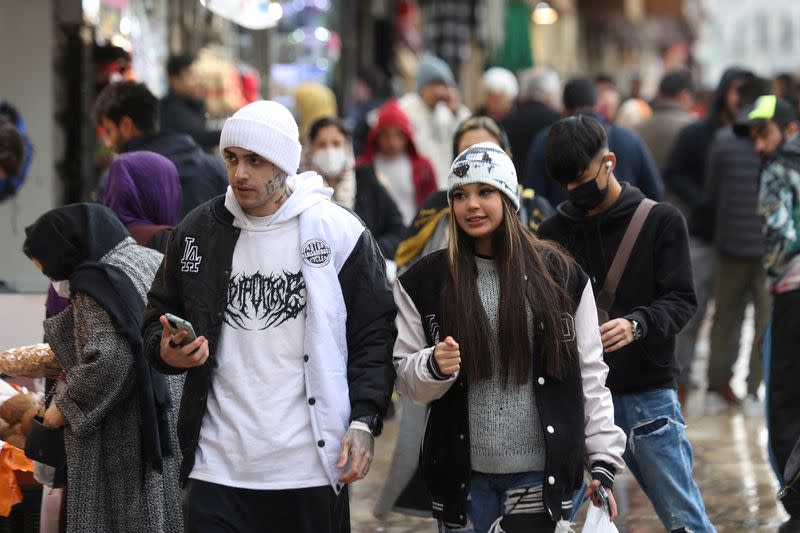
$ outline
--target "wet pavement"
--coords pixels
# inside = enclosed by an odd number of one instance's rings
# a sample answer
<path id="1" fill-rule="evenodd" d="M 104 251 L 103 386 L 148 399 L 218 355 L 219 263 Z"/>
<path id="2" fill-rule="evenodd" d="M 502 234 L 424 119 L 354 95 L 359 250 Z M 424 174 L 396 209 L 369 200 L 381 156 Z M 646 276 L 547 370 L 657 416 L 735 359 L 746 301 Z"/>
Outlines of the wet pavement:
<path id="1" fill-rule="evenodd" d="M 763 404 L 750 404 L 737 410 L 725 407 L 719 398 L 700 389 L 690 395 L 684 412 L 687 423 L 687 433 L 694 449 L 694 476 L 703 497 L 710 519 L 720 533 L 774 532 L 787 517 L 775 496 L 779 488 L 767 459 Z M 351 488 L 352 533 L 432 533 L 437 530 L 432 520 L 392 513 L 386 521 L 379 521 L 372 516 L 372 509 L 388 470 L 398 424 L 398 417 L 386 423 L 385 433 L 377 442 L 376 459 L 368 478 Z M 665 531 L 648 500 L 631 475 L 625 474 L 617 477 L 615 490 L 620 510 L 617 526 L 621 533 L 652 533 Z M 703 388 L 708 354 L 708 344 L 704 341 L 699 344 L 698 360 L 693 369 L 694 380 Z M 743 394 L 747 363 L 745 355 L 737 362 L 733 388 Z M 752 343 L 752 329 L 746 329 L 742 337 L 743 355 Z M 579 532 L 583 510 L 579 515 L 574 529 Z"/>

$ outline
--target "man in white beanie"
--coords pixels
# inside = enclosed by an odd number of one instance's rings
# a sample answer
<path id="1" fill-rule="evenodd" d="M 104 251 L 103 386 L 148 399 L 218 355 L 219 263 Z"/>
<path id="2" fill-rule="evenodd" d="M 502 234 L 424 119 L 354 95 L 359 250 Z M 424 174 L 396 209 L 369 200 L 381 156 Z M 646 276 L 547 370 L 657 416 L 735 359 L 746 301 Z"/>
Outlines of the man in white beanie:
<path id="1" fill-rule="evenodd" d="M 147 357 L 164 373 L 187 373 L 178 423 L 186 531 L 337 533 L 350 532 L 347 484 L 365 477 L 373 457 L 373 438 L 381 432 L 382 418 L 389 403 L 395 376 L 392 364 L 396 309 L 386 278 L 383 259 L 372 235 L 352 213 L 329 200 L 332 192 L 315 172 L 296 174 L 301 155 L 297 124 L 288 110 L 277 102 L 257 101 L 242 108 L 224 123 L 219 149 L 226 164 L 230 185 L 225 195 L 209 201 L 190 213 L 175 229 L 150 293 L 142 325 Z M 170 313 L 190 322 L 194 331 L 176 330 Z"/>
<path id="2" fill-rule="evenodd" d="M 459 91 L 454 77 L 449 67 L 442 59 L 426 54 L 420 62 L 417 78 L 417 91 L 402 96 L 398 101 L 399 105 L 407 114 L 412 126 L 420 153 L 433 165 L 439 189 L 446 189 L 450 166 L 455 155 L 451 151 L 452 139 L 459 123 L 470 116 L 469 110 L 461 103 Z"/>
<path id="3" fill-rule="evenodd" d="M 519 85 L 516 76 L 510 70 L 500 67 L 492 67 L 485 72 L 482 78 L 481 84 L 484 97 L 484 104 L 476 114 L 487 115 L 499 123 L 509 114 L 514 106 L 519 93 Z"/>

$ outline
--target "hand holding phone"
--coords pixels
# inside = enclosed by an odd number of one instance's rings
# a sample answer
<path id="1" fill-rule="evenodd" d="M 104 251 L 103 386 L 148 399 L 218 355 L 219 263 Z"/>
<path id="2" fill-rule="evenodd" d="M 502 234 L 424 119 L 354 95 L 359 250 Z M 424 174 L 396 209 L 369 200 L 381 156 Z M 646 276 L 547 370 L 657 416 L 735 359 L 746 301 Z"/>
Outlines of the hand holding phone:
<path id="1" fill-rule="evenodd" d="M 163 328 L 160 346 L 160 357 L 165 364 L 174 368 L 185 369 L 201 366 L 205 363 L 209 355 L 208 341 L 203 337 L 197 337 L 192 326 L 189 322 L 170 314 L 160 316 L 160 322 Z"/>
<path id="2" fill-rule="evenodd" d="M 173 342 L 182 345 L 195 340 L 197 336 L 191 323 L 175 315 L 166 312 L 165 316 L 169 325 L 170 330 L 173 336 L 177 336 L 182 330 L 187 333 L 182 337 L 182 341 L 178 341 L 177 339 L 173 339 Z"/>

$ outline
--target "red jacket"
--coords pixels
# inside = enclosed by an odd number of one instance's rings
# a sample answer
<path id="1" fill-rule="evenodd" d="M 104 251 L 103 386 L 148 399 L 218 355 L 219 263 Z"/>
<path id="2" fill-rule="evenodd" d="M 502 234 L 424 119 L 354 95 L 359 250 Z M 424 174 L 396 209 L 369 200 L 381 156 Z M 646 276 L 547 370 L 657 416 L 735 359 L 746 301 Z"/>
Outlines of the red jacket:
<path id="1" fill-rule="evenodd" d="M 429 160 L 419 155 L 415 144 L 413 131 L 409 119 L 398 103 L 396 99 L 390 99 L 378 111 L 378 120 L 375 126 L 369 132 L 364 152 L 358 161 L 359 165 L 373 165 L 375 156 L 377 152 L 377 140 L 379 135 L 385 128 L 393 126 L 401 130 L 406 136 L 408 140 L 407 152 L 412 164 L 412 177 L 415 189 L 415 197 L 416 207 L 419 208 L 428 196 L 437 190 L 437 185 L 433 168 Z"/>

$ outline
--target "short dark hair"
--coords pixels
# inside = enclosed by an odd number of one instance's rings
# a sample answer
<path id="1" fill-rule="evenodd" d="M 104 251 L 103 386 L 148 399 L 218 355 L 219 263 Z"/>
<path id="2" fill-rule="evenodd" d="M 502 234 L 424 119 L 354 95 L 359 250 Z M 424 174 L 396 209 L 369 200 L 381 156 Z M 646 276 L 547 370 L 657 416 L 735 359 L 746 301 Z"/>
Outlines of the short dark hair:
<path id="1" fill-rule="evenodd" d="M 546 139 L 545 154 L 546 167 L 550 177 L 562 185 L 578 180 L 594 158 L 603 150 L 608 148 L 608 141 L 606 132 L 602 125 L 592 117 L 583 115 L 560 119 L 551 128 Z"/>
<path id="2" fill-rule="evenodd" d="M 180 75 L 183 71 L 191 66 L 197 59 L 195 55 L 191 54 L 180 54 L 176 55 L 173 55 L 169 57 L 166 65 L 167 73 L 169 77 Z"/>
<path id="3" fill-rule="evenodd" d="M 587 78 L 573 78 L 565 84 L 563 94 L 563 102 L 565 109 L 573 111 L 589 108 L 594 108 L 597 103 L 597 91 L 593 82 Z"/>
<path id="4" fill-rule="evenodd" d="M 24 160 L 24 143 L 22 137 L 16 127 L 9 121 L 0 116 L 0 167 L 8 177 L 18 177 Z"/>
<path id="5" fill-rule="evenodd" d="M 687 68 L 678 68 L 670 71 L 663 76 L 659 84 L 658 93 L 660 97 L 667 98 L 676 98 L 683 91 L 694 92 L 694 85 L 691 73 Z"/>
<path id="6" fill-rule="evenodd" d="M 616 83 L 612 76 L 606 73 L 600 73 L 594 76 L 594 83 L 597 84 L 605 83 L 616 87 Z"/>
<path id="7" fill-rule="evenodd" d="M 98 125 L 104 117 L 116 124 L 125 116 L 129 117 L 141 132 L 152 132 L 157 130 L 159 114 L 158 100 L 143 83 L 132 81 L 119 81 L 108 85 L 100 92 L 96 100 L 94 112 L 96 121 Z"/>
<path id="8" fill-rule="evenodd" d="M 351 139 L 351 133 L 342 121 L 335 117 L 322 117 L 311 124 L 308 130 L 308 139 L 312 144 L 322 129 L 331 126 L 336 127 L 347 139 Z"/>

